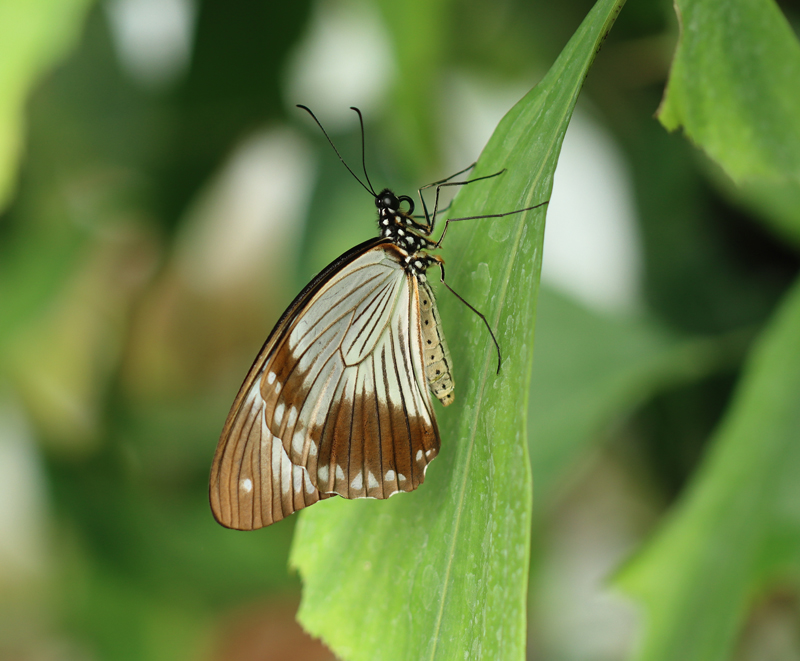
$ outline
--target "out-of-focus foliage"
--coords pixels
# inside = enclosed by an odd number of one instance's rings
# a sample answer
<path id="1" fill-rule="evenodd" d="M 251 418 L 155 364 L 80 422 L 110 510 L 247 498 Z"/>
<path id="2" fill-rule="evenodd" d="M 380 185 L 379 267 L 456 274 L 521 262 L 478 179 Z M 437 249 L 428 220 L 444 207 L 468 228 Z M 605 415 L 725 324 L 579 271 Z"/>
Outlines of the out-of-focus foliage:
<path id="1" fill-rule="evenodd" d="M 8 0 L 0 4 L 0 61 L 4 62 L 0 70 L 0 209 L 5 208 L 14 185 L 18 161 L 26 129 L 24 109 L 28 94 L 44 72 L 63 56 L 75 43 L 87 10 L 91 5 L 90 0 L 77 0 L 52 3 L 45 0 Z"/>
<path id="2" fill-rule="evenodd" d="M 653 319 L 620 317 L 595 313 L 553 289 L 544 288 L 540 295 L 535 369 L 532 386 L 536 396 L 531 398 L 528 416 L 533 423 L 530 433 L 534 481 L 541 493 L 548 494 L 555 489 L 558 477 L 586 451 L 586 443 L 599 440 L 593 432 L 618 422 L 617 418 L 628 415 L 659 392 L 697 381 L 738 361 L 748 336 L 735 332 L 731 336 L 686 338 L 675 335 Z"/>
<path id="3" fill-rule="evenodd" d="M 797 536 L 800 474 L 800 456 L 797 451 L 800 434 L 800 302 L 797 283 L 770 319 L 746 363 L 741 380 L 711 441 L 712 447 L 668 524 L 622 578 L 622 585 L 645 601 L 650 619 L 639 659 L 726 659 L 731 655 L 737 634 L 753 597 L 782 584 L 797 586 L 800 575 L 800 555 Z M 659 119 L 669 128 L 684 124 L 687 134 L 736 180 L 754 180 L 754 191 L 771 192 L 781 199 L 800 200 L 800 44 L 776 6 L 768 1 L 723 3 L 690 0 L 676 4 L 683 29 Z M 780 215 L 779 229 L 797 239 L 800 215 Z M 766 218 L 776 219 L 769 211 L 779 205 L 767 204 Z"/>
<path id="4" fill-rule="evenodd" d="M 300 580 L 286 566 L 296 517 L 248 535 L 216 526 L 207 507 L 207 474 L 219 430 L 246 369 L 282 309 L 310 276 L 341 252 L 375 233 L 372 204 L 295 102 L 313 106 L 352 166 L 359 167 L 360 134 L 346 107 L 359 104 L 366 112 L 367 162 L 373 183 L 404 193 L 458 170 L 476 158 L 503 115 L 548 71 L 592 8 L 592 2 L 529 3 L 519 0 L 444 2 L 369 0 L 262 3 L 214 0 L 107 0 L 99 2 L 0 0 L 0 419 L 0 659 L 331 659 L 331 652 L 304 636 L 292 620 L 300 599 Z M 477 468 L 506 489 L 491 521 L 508 525 L 533 507 L 527 649 L 531 659 L 602 661 L 633 658 L 792 659 L 800 655 L 797 532 L 800 426 L 797 305 L 800 114 L 796 2 L 680 2 L 682 37 L 670 1 L 626 4 L 588 74 L 579 104 L 618 149 L 624 167 L 606 161 L 629 186 L 636 233 L 626 237 L 641 259 L 635 299 L 615 308 L 580 297 L 548 271 L 548 245 L 529 259 L 527 278 L 544 261 L 529 406 L 523 385 L 532 330 L 527 313 L 504 319 L 495 309 L 507 283 L 483 277 L 508 255 L 483 254 L 506 225 L 453 225 L 443 251 L 452 283 L 495 322 L 508 359 L 498 380 L 481 366 L 490 346 L 479 321 L 441 291 L 443 323 L 455 355 L 456 394 L 465 405 L 484 371 L 489 398 L 514 391 L 489 411 L 479 437 L 528 424 L 533 480 L 532 505 L 524 466 L 493 461 L 515 448 L 473 448 L 490 465 Z M 449 457 L 444 450 L 421 489 L 401 502 L 320 504 L 307 512 L 306 533 L 338 505 L 336 548 L 305 539 L 296 554 L 315 553 L 331 592 L 310 591 L 303 609 L 331 624 L 348 617 L 328 596 L 359 570 L 391 572 L 424 553 L 448 553 L 449 532 L 433 528 L 426 548 L 409 538 L 388 543 L 386 554 L 346 546 L 374 512 L 393 531 L 394 509 L 436 507 Z M 466 640 L 409 636 L 409 649 L 482 649 L 484 658 L 521 656 L 524 585 L 491 594 L 457 570 L 449 583 L 422 567 L 420 580 L 393 594 L 394 606 L 416 622 L 437 602 L 444 621 L 470 612 L 477 623 Z M 592 198 L 594 177 L 564 160 L 556 174 L 548 224 L 565 198 Z M 597 268 L 608 246 L 581 246 L 577 230 L 574 247 L 601 289 L 614 259 Z M 558 95 L 566 90 L 549 80 L 540 97 L 544 125 L 564 128 Z M 460 415 L 438 408 L 451 460 L 463 451 Z M 503 544 L 487 543 L 461 566 L 509 563 Z M 316 625 L 343 660 L 366 654 L 355 635 L 342 640 Z M 351 596 L 369 612 L 376 586 L 363 580 Z M 670 80 L 660 117 L 670 128 L 681 126 L 701 150 L 653 119 Z M 616 209 L 597 208 L 584 227 L 602 227 Z M 534 309 L 536 292 L 517 290 L 519 311 Z M 610 578 L 624 566 L 617 583 L 640 601 L 615 595 Z M 389 629 L 378 607 L 366 633 Z M 507 621 L 489 605 L 512 598 Z M 508 163 L 507 181 L 527 180 Z M 526 530 L 514 530 L 515 545 L 525 547 Z M 532 138 L 553 145 L 551 132 Z M 563 80 L 572 95 L 577 77 Z"/>
<path id="5" fill-rule="evenodd" d="M 797 586 L 800 575 L 800 405 L 800 287 L 794 287 L 755 346 L 729 409 L 712 441 L 712 449 L 695 478 L 693 486 L 655 540 L 622 576 L 622 586 L 641 597 L 649 607 L 652 619 L 640 659 L 729 659 L 736 632 L 753 596 L 781 581 Z"/>

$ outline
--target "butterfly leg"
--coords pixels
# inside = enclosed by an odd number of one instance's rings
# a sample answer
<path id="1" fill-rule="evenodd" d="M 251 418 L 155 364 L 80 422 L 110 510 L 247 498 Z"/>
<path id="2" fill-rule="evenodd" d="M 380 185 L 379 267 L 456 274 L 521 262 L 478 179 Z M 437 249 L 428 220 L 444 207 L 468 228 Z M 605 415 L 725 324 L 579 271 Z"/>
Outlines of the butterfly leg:
<path id="1" fill-rule="evenodd" d="M 439 267 L 441 276 L 440 280 L 443 285 L 465 305 L 477 315 L 478 315 L 485 325 L 489 333 L 496 348 L 498 359 L 497 373 L 499 374 L 501 366 L 502 360 L 501 352 L 499 344 L 485 316 L 455 291 L 445 280 L 444 260 L 439 255 L 429 255 L 428 258 L 431 263 L 436 263 Z"/>
<path id="2" fill-rule="evenodd" d="M 448 177 L 428 184 L 418 189 L 418 194 L 421 200 L 422 198 L 422 191 L 437 186 L 437 187 L 450 181 L 456 177 L 462 174 L 471 170 L 476 166 L 476 162 L 473 163 L 461 170 L 453 174 Z"/>
<path id="3" fill-rule="evenodd" d="M 439 209 L 437 213 L 443 213 L 449 210 L 452 204 L 452 201 L 445 206 Z M 426 217 L 422 214 L 416 214 L 412 216 L 415 219 L 420 220 Z M 427 226 L 417 223 L 419 229 L 423 229 Z"/>
<path id="4" fill-rule="evenodd" d="M 416 227 L 423 231 L 428 231 L 431 226 L 429 213 L 425 207 L 425 202 L 422 193 L 426 189 L 443 184 L 464 173 L 474 168 L 477 162 L 473 162 L 472 164 L 444 179 L 439 180 L 418 188 L 418 195 L 425 210 L 425 215 L 414 215 L 413 218 L 418 219 L 426 219 L 427 224 L 415 223 Z M 440 212 L 446 211 L 450 208 L 450 204 L 443 208 L 438 209 L 438 188 L 437 191 L 437 196 L 434 208 L 433 216 Z"/>
<path id="5" fill-rule="evenodd" d="M 508 212 L 496 214 L 488 214 L 465 217 L 453 218 L 448 218 L 445 222 L 445 228 L 439 239 L 433 247 L 434 250 L 440 248 L 450 223 L 466 220 L 496 218 L 500 218 L 521 213 L 527 211 L 533 210 L 549 203 L 549 199 L 536 205 Z"/>
<path id="6" fill-rule="evenodd" d="M 421 200 L 426 221 L 426 225 L 420 228 L 428 234 L 432 233 L 434 229 L 437 215 L 440 211 L 438 207 L 441 188 L 448 186 L 461 186 L 498 176 L 506 171 L 504 169 L 492 174 L 463 181 L 450 181 L 455 177 L 473 168 L 474 162 L 471 166 L 445 179 L 427 185 L 419 189 L 418 193 Z M 435 192 L 434 206 L 432 212 L 429 213 L 423 196 L 421 191 L 434 186 L 436 187 Z"/>

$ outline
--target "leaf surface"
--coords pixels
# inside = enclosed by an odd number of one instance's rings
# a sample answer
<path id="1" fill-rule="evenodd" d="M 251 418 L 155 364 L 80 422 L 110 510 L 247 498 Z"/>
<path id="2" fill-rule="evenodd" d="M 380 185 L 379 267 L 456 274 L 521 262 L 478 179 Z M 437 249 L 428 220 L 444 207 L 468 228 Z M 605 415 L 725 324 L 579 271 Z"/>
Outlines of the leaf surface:
<path id="1" fill-rule="evenodd" d="M 681 32 L 659 118 L 670 131 L 679 127 L 738 183 L 744 180 L 791 181 L 796 187 L 800 182 L 800 44 L 777 4 L 769 0 L 677 0 L 676 4 Z"/>

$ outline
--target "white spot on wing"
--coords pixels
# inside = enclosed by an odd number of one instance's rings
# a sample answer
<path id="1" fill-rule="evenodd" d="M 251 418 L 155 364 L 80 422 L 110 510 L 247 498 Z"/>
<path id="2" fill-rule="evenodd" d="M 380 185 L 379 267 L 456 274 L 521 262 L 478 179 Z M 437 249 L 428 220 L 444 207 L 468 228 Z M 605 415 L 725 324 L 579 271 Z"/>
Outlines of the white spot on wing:
<path id="1" fill-rule="evenodd" d="M 303 471 L 306 491 L 308 494 L 312 494 L 314 492 L 315 488 L 311 482 L 308 473 L 305 471 Z"/>
<path id="2" fill-rule="evenodd" d="M 395 478 L 395 472 L 392 470 L 388 470 L 385 475 L 385 480 L 390 481 L 394 480 Z"/>
<path id="3" fill-rule="evenodd" d="M 344 479 L 344 473 L 342 467 L 339 465 L 337 465 L 335 474 L 337 479 L 340 480 Z"/>
<path id="4" fill-rule="evenodd" d="M 275 392 L 276 394 L 280 393 L 282 386 L 282 385 L 279 381 L 275 383 Z"/>
<path id="5" fill-rule="evenodd" d="M 283 494 L 287 494 L 291 490 L 292 484 L 292 465 L 288 456 L 285 451 L 281 442 L 276 440 L 272 443 L 273 449 L 273 477 L 280 475 L 281 490 Z M 277 456 L 278 468 L 277 472 L 275 464 Z"/>
<path id="6" fill-rule="evenodd" d="M 420 461 L 422 459 L 423 455 L 423 453 L 421 449 L 417 451 L 416 456 L 416 461 Z"/>
<path id="7" fill-rule="evenodd" d="M 329 469 L 327 465 L 323 465 L 318 467 L 318 479 L 322 482 L 327 483 L 329 475 Z"/>
<path id="8" fill-rule="evenodd" d="M 296 454 L 301 454 L 303 450 L 305 440 L 305 436 L 302 431 L 298 431 L 293 435 L 292 442 L 292 451 Z"/>
<path id="9" fill-rule="evenodd" d="M 267 378 L 267 383 L 271 385 L 275 382 L 276 376 L 275 372 L 269 372 Z"/>
<path id="10" fill-rule="evenodd" d="M 292 406 L 289 411 L 289 414 L 287 424 L 288 427 L 293 427 L 297 419 L 298 412 L 296 407 Z"/>
<path id="11" fill-rule="evenodd" d="M 283 418 L 283 414 L 285 410 L 285 404 L 282 402 L 277 405 L 274 414 L 274 422 L 277 427 L 281 424 Z"/>
<path id="12" fill-rule="evenodd" d="M 406 479 L 407 478 L 403 475 L 398 473 L 398 480 L 401 481 L 405 481 Z"/>
<path id="13" fill-rule="evenodd" d="M 252 491 L 253 485 L 252 481 L 248 477 L 240 481 L 240 489 L 246 493 L 250 493 Z"/>
<path id="14" fill-rule="evenodd" d="M 362 472 L 359 472 L 353 480 L 350 485 L 352 489 L 359 490 L 363 487 L 363 477 Z"/>
<path id="15" fill-rule="evenodd" d="M 367 482 L 370 489 L 378 488 L 379 484 L 372 472 L 368 472 L 368 480 Z"/>
<path id="16" fill-rule="evenodd" d="M 293 490 L 296 492 L 300 492 L 303 487 L 303 480 L 305 473 L 304 469 L 301 467 L 293 464 L 292 469 L 292 474 Z"/>

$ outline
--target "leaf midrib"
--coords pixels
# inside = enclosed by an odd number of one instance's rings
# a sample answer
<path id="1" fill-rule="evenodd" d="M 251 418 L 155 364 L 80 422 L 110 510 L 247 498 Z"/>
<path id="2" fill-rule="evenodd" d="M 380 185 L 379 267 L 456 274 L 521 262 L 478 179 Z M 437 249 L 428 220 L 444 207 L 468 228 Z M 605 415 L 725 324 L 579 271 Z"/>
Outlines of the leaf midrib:
<path id="1" fill-rule="evenodd" d="M 435 658 L 443 616 L 445 603 L 449 594 L 450 576 L 453 564 L 454 550 L 460 527 L 460 523 L 466 489 L 466 484 L 477 432 L 477 426 L 489 371 L 490 354 L 486 352 L 478 393 L 477 403 L 475 407 L 468 443 L 467 455 L 457 502 L 456 513 L 449 552 L 447 557 L 444 580 L 444 586 L 441 594 L 439 607 L 433 632 L 433 645 L 429 659 Z M 498 327 L 510 282 L 510 276 L 518 253 L 525 224 L 523 221 L 518 226 L 514 242 L 514 249 L 508 262 L 499 298 L 499 303 L 494 320 L 494 328 Z M 531 206 L 533 192 L 536 188 L 546 164 L 550 162 L 550 158 L 557 140 L 551 140 L 544 157 L 540 162 L 540 168 L 532 180 L 525 206 Z M 571 104 L 563 114 L 558 126 L 562 125 L 565 117 L 570 113 Z"/>

